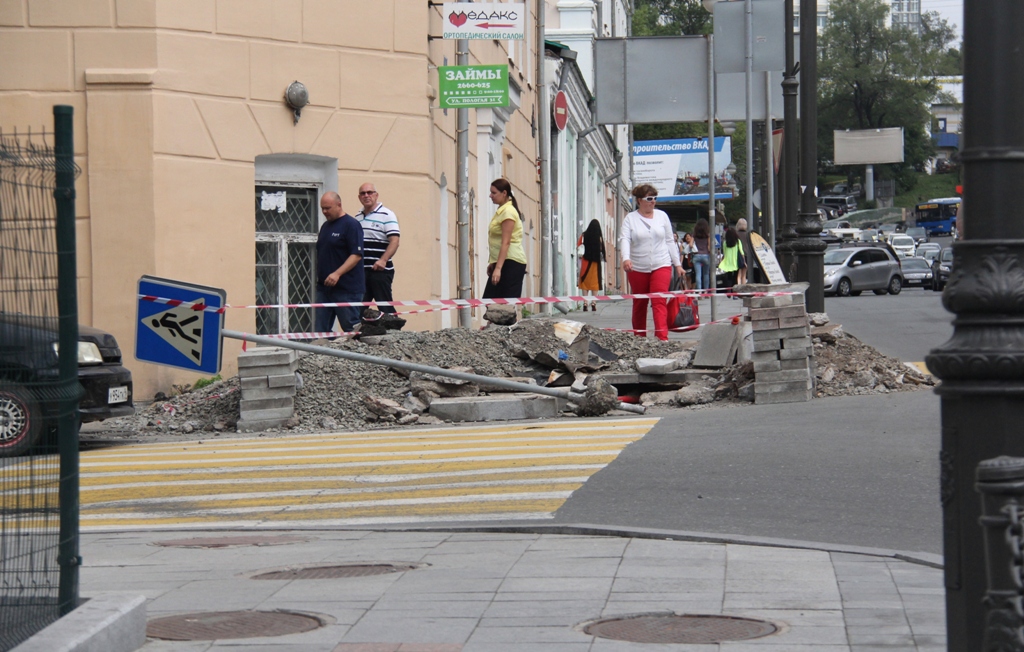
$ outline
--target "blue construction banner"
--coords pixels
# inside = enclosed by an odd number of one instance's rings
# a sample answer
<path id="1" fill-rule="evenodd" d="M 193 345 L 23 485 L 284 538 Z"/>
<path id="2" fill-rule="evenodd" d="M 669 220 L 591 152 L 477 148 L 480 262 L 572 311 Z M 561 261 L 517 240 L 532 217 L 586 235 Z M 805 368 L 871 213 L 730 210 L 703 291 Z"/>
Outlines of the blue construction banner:
<path id="1" fill-rule="evenodd" d="M 637 184 L 648 183 L 657 189 L 660 201 L 708 201 L 708 138 L 688 138 L 674 140 L 636 141 L 634 145 L 634 175 Z M 732 162 L 731 149 L 731 136 L 715 137 L 715 179 L 716 199 L 728 200 L 733 198 L 733 180 L 728 168 Z"/>

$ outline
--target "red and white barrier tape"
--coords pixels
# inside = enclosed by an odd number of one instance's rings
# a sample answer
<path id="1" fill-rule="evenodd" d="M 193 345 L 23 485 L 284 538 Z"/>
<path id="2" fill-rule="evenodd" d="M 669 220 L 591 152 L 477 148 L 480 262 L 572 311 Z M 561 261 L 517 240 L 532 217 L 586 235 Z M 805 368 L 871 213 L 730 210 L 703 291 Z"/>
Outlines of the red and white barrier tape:
<path id="1" fill-rule="evenodd" d="M 359 334 L 355 333 L 331 332 L 333 333 L 285 333 L 265 335 L 262 337 L 271 338 L 277 338 L 283 340 L 318 340 L 331 338 L 352 337 Z M 669 333 L 687 333 L 701 328 L 712 323 L 722 323 L 731 322 L 736 325 L 742 319 L 738 314 L 723 318 L 699 323 L 680 329 L 669 329 Z M 636 329 L 614 329 L 602 327 L 600 331 L 610 331 L 614 333 L 636 333 Z M 417 310 L 414 312 L 432 312 L 436 310 L 452 310 L 453 306 L 443 308 L 433 308 L 429 310 Z M 644 331 L 644 333 L 653 332 L 652 328 Z M 407 311 L 401 314 L 412 314 Z M 245 341 L 242 346 L 245 348 Z"/>
<path id="2" fill-rule="evenodd" d="M 384 306 L 401 307 L 430 307 L 432 310 L 408 311 L 401 314 L 412 314 L 416 312 L 424 312 L 491 305 L 517 305 L 573 302 L 616 301 L 686 297 L 705 298 L 713 296 L 736 297 L 758 297 L 785 296 L 799 293 L 793 292 L 733 292 L 701 290 L 684 290 L 686 291 L 615 295 L 583 296 L 576 295 L 566 296 L 480 299 L 447 299 L 377 302 L 301 303 L 293 304 L 239 305 L 227 305 L 218 308 L 206 306 L 203 301 L 189 302 L 146 295 L 137 295 L 140 300 L 177 307 L 182 306 L 195 311 L 204 311 L 222 313 L 229 309 L 319 308 Z"/>

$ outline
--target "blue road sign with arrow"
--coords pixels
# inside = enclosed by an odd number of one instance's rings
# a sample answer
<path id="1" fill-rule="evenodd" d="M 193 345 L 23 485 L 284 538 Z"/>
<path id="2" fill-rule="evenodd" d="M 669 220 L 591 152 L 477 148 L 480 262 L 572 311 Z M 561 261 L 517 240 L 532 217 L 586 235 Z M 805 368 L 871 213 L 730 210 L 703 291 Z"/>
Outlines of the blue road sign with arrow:
<path id="1" fill-rule="evenodd" d="M 223 328 L 224 314 L 215 310 L 226 306 L 226 292 L 221 289 L 143 275 L 139 281 L 135 356 L 137 360 L 200 372 L 214 374 L 220 371 L 222 357 L 221 332 Z"/>

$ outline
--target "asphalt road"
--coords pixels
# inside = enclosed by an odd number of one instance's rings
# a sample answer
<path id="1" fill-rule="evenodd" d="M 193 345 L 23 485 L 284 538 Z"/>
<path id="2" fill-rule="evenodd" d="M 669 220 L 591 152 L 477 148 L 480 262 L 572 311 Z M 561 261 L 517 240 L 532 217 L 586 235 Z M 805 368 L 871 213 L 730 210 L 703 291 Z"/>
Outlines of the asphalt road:
<path id="1" fill-rule="evenodd" d="M 796 539 L 936 553 L 941 553 L 941 514 L 939 498 L 940 399 L 931 391 L 924 390 L 899 394 L 825 398 L 802 404 L 666 411 L 661 422 L 645 438 L 627 447 L 617 460 L 595 475 L 555 515 L 559 522 L 581 522 Z M 887 354 L 909 362 L 923 361 L 925 354 L 952 336 L 951 315 L 942 308 L 940 293 L 914 288 L 895 296 L 866 293 L 860 297 L 826 298 L 826 312 L 850 333 Z"/>
<path id="2" fill-rule="evenodd" d="M 825 309 L 830 319 L 843 325 L 844 330 L 888 355 L 910 362 L 924 361 L 926 355 L 932 349 L 946 342 L 953 335 L 952 314 L 946 311 L 941 302 L 942 293 L 916 288 L 906 288 L 898 295 L 875 295 L 868 291 L 858 297 L 825 297 Z"/>
<path id="3" fill-rule="evenodd" d="M 555 515 L 558 522 L 591 523 L 784 538 L 937 553 L 941 552 L 941 513 L 939 501 L 939 399 L 929 390 L 899 394 L 818 399 L 805 404 L 719 408 L 666 412 L 662 421 L 643 439 L 628 446 L 615 462 L 593 476 Z"/>

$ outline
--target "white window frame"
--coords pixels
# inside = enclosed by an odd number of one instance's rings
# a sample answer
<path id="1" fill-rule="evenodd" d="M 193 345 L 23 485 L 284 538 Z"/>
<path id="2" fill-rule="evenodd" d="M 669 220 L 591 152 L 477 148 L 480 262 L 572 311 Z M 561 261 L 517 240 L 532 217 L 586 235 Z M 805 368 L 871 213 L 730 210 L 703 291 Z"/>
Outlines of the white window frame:
<path id="1" fill-rule="evenodd" d="M 276 298 L 278 324 L 280 333 L 291 333 L 288 309 L 284 305 L 289 303 L 288 247 L 291 243 L 316 244 L 319 233 L 305 234 L 255 231 L 255 242 L 268 243 L 275 243 L 279 246 L 277 268 L 279 281 L 278 294 Z M 318 203 L 324 192 L 323 183 L 313 182 L 255 181 L 254 186 L 279 188 L 287 190 L 289 188 L 300 188 L 304 190 L 315 190 Z M 324 217 L 317 211 L 316 225 L 318 229 L 322 224 Z M 313 271 L 315 275 L 315 254 Z"/>

